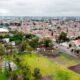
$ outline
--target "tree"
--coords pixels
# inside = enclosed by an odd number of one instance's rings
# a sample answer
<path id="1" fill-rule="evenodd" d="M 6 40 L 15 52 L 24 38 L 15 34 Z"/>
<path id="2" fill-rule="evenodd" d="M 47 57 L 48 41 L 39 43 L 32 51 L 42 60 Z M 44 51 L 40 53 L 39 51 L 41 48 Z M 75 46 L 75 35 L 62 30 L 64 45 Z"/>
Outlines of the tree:
<path id="1" fill-rule="evenodd" d="M 37 48 L 39 44 L 39 38 L 37 37 L 35 37 L 32 39 L 31 40 L 29 43 L 32 48 Z"/>
<path id="2" fill-rule="evenodd" d="M 31 76 L 31 72 L 29 68 L 30 67 L 25 67 L 24 66 L 23 71 L 24 80 L 30 80 Z"/>
<path id="3" fill-rule="evenodd" d="M 44 45 L 47 47 L 52 47 L 52 41 L 49 39 L 45 39 L 44 41 Z"/>
<path id="4" fill-rule="evenodd" d="M 18 57 L 15 57 L 15 61 L 18 66 L 21 66 L 20 61 L 22 60 Z"/>
<path id="5" fill-rule="evenodd" d="M 79 36 L 75 38 L 75 40 L 80 39 L 80 36 Z"/>
<path id="6" fill-rule="evenodd" d="M 41 46 L 42 44 L 46 47 L 48 47 L 52 48 L 53 46 L 52 40 L 50 39 L 45 39 L 41 41 L 40 44 Z"/>
<path id="7" fill-rule="evenodd" d="M 27 39 L 31 39 L 35 37 L 35 35 L 31 34 L 26 34 L 25 38 Z"/>
<path id="8" fill-rule="evenodd" d="M 71 46 L 73 45 L 69 44 L 69 48 L 73 47 Z"/>
<path id="9" fill-rule="evenodd" d="M 28 42 L 25 40 L 23 41 L 22 42 L 18 47 L 19 47 L 19 52 L 30 51 L 32 51 L 33 50 L 29 43 L 30 42 Z"/>
<path id="10" fill-rule="evenodd" d="M 11 75 L 10 80 L 17 80 L 17 76 L 15 72 L 12 72 Z"/>
<path id="11" fill-rule="evenodd" d="M 3 39 L 3 35 L 0 35 L 0 39 Z"/>
<path id="12" fill-rule="evenodd" d="M 35 80 L 39 80 L 43 77 L 42 76 L 40 72 L 40 69 L 39 68 L 35 68 L 34 71 L 33 75 L 34 79 Z"/>
<path id="13" fill-rule="evenodd" d="M 6 49 L 0 42 L 0 55 L 4 55 L 6 53 Z"/>
<path id="14" fill-rule="evenodd" d="M 75 51 L 78 55 L 80 52 L 80 50 L 76 49 Z"/>
<path id="15" fill-rule="evenodd" d="M 14 41 L 18 44 L 20 44 L 24 38 L 25 35 L 21 32 L 17 32 L 13 35 L 15 36 L 10 37 L 10 41 Z"/>
<path id="16" fill-rule="evenodd" d="M 58 38 L 57 42 L 60 42 L 58 43 L 63 42 L 69 41 L 69 38 L 67 38 L 67 33 L 63 32 L 62 31 Z"/>
<path id="17" fill-rule="evenodd" d="M 28 66 L 26 66 L 22 65 L 20 57 L 13 57 L 15 58 L 15 62 L 16 62 L 18 68 L 17 73 L 18 73 L 17 76 L 21 76 L 23 79 L 24 80 L 32 80 L 30 79 L 31 77 L 31 72 Z M 14 78 L 13 80 L 15 80 Z"/>

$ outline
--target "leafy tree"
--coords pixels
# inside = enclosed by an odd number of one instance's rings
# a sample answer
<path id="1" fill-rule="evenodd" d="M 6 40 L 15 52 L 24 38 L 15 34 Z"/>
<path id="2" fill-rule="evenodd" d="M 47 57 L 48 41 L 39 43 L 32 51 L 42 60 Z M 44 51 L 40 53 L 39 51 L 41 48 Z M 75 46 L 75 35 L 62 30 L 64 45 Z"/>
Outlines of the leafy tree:
<path id="1" fill-rule="evenodd" d="M 17 58 L 16 56 L 15 61 L 18 67 L 19 66 L 20 67 L 21 66 L 20 62 L 21 60 L 18 56 Z"/>
<path id="2" fill-rule="evenodd" d="M 67 33 L 63 32 L 61 32 L 60 36 L 59 34 L 58 42 L 64 42 L 69 41 L 69 38 L 67 38 Z"/>
<path id="3" fill-rule="evenodd" d="M 25 37 L 27 39 L 31 39 L 35 37 L 35 35 L 31 34 L 26 34 Z"/>
<path id="4" fill-rule="evenodd" d="M 14 41 L 18 44 L 21 43 L 24 38 L 25 35 L 21 32 L 16 32 L 13 37 L 10 37 L 10 41 Z"/>
<path id="5" fill-rule="evenodd" d="M 0 39 L 3 39 L 4 38 L 1 34 L 0 37 Z"/>
<path id="6" fill-rule="evenodd" d="M 47 47 L 52 47 L 52 41 L 50 39 L 46 39 L 44 42 L 44 45 Z"/>
<path id="7" fill-rule="evenodd" d="M 19 52 L 30 51 L 32 51 L 33 50 L 31 46 L 29 44 L 29 42 L 28 42 L 26 40 L 22 41 L 22 43 L 18 46 L 19 48 Z"/>
<path id="8" fill-rule="evenodd" d="M 17 76 L 18 76 L 22 75 L 23 79 L 26 80 L 30 80 L 31 76 L 31 72 L 28 66 L 23 66 L 21 62 L 21 59 L 20 58 L 16 56 L 15 58 L 15 62 L 16 62 L 18 68 L 17 72 Z M 15 79 L 14 78 L 14 80 L 15 80 Z"/>
<path id="9" fill-rule="evenodd" d="M 79 36 L 75 38 L 75 40 L 80 39 L 80 36 Z"/>
<path id="10" fill-rule="evenodd" d="M 37 48 L 39 44 L 39 38 L 38 37 L 34 37 L 29 43 L 32 48 Z"/>
<path id="11" fill-rule="evenodd" d="M 10 38 L 10 36 L 11 35 L 8 34 L 4 35 L 3 39 L 4 38 Z"/>
<path id="12" fill-rule="evenodd" d="M 33 75 L 34 79 L 35 80 L 40 80 L 42 76 L 40 72 L 40 69 L 39 68 L 35 68 L 34 71 Z"/>
<path id="13" fill-rule="evenodd" d="M 6 53 L 6 49 L 0 42 L 0 55 L 4 55 Z"/>
<path id="14" fill-rule="evenodd" d="M 10 78 L 10 80 L 17 80 L 17 76 L 16 72 L 12 72 Z"/>
<path id="15" fill-rule="evenodd" d="M 24 80 L 30 80 L 31 76 L 31 72 L 28 66 L 26 67 L 24 67 L 23 70 Z"/>
<path id="16" fill-rule="evenodd" d="M 40 44 L 41 45 L 45 45 L 43 46 L 48 47 L 52 48 L 53 46 L 52 40 L 50 39 L 45 39 L 41 41 Z"/>
<path id="17" fill-rule="evenodd" d="M 69 48 L 73 47 L 71 46 L 73 45 L 69 44 Z"/>

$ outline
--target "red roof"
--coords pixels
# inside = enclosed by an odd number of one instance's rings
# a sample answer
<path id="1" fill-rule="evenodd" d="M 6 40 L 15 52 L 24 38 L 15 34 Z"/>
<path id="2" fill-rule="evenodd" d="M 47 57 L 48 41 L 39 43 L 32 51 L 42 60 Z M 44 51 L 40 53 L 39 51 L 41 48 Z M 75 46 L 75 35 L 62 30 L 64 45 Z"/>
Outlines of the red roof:
<path id="1" fill-rule="evenodd" d="M 73 42 L 78 45 L 80 45 L 80 39 L 76 40 Z"/>

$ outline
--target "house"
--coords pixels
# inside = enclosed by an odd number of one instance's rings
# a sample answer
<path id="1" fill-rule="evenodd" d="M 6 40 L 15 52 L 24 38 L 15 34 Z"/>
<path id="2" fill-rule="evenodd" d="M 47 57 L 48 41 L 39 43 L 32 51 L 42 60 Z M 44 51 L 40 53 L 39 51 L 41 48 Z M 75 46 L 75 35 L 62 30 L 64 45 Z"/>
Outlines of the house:
<path id="1" fill-rule="evenodd" d="M 9 30 L 6 28 L 0 28 L 0 34 L 5 34 L 9 33 Z"/>
<path id="2" fill-rule="evenodd" d="M 60 45 L 66 48 L 70 47 L 68 46 L 70 45 L 66 42 L 62 43 Z"/>
<path id="3" fill-rule="evenodd" d="M 4 38 L 3 41 L 9 43 L 9 38 Z"/>
<path id="4" fill-rule="evenodd" d="M 80 48 L 80 39 L 72 41 L 74 45 L 78 48 Z"/>

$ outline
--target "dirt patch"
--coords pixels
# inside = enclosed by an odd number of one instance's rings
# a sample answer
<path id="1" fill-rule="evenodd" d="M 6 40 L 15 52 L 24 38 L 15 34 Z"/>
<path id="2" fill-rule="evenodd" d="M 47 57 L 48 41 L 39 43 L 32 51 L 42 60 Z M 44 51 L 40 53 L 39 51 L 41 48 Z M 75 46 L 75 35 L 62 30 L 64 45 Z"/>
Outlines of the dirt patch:
<path id="1" fill-rule="evenodd" d="M 40 54 L 44 56 L 50 57 L 53 58 L 60 56 L 60 52 L 56 50 L 51 50 L 47 49 L 43 50 L 45 49 L 41 49 L 37 52 Z"/>
<path id="2" fill-rule="evenodd" d="M 69 69 L 75 72 L 80 74 L 80 64 L 77 64 L 79 65 L 69 67 Z"/>

